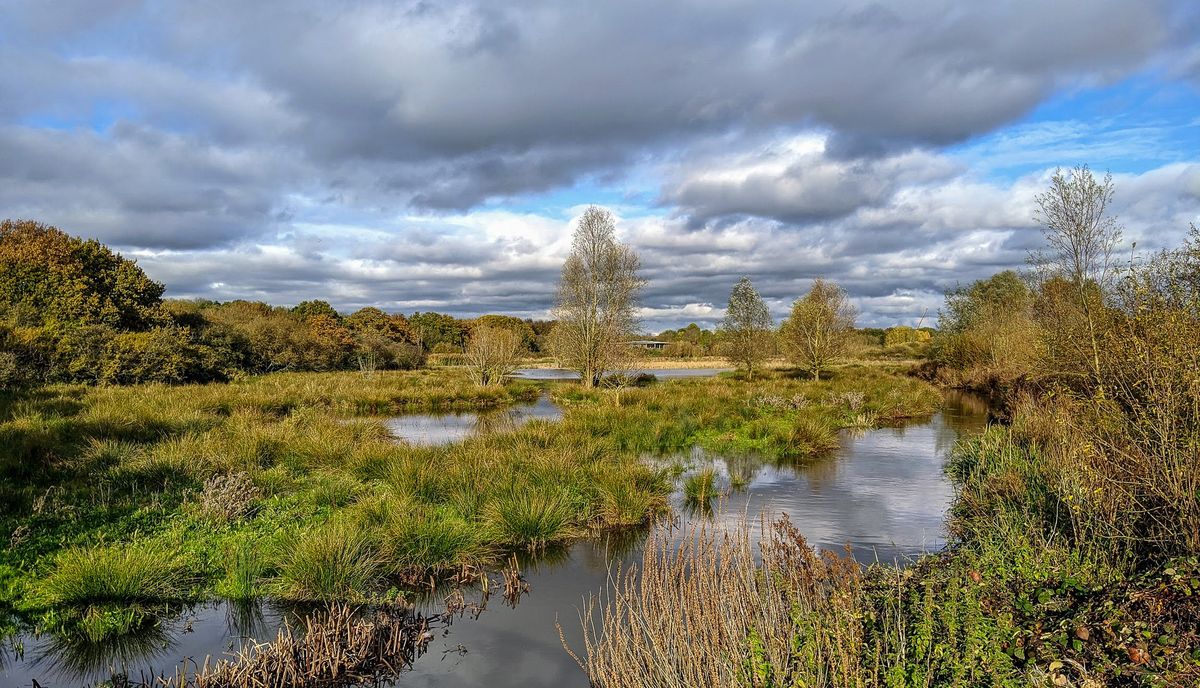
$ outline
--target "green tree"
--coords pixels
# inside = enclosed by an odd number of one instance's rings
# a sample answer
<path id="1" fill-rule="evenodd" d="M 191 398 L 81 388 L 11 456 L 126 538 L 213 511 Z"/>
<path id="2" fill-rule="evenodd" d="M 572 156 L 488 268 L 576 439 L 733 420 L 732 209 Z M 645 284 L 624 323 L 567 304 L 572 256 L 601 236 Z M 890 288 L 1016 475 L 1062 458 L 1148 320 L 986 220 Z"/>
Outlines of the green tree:
<path id="1" fill-rule="evenodd" d="M 319 316 L 325 316 L 337 320 L 341 320 L 341 316 L 327 301 L 319 300 L 309 300 L 301 302 L 290 310 L 296 316 L 302 319 L 308 319 Z"/>
<path id="2" fill-rule="evenodd" d="M 135 263 L 115 253 L 95 240 L 85 240 L 71 236 L 54 227 L 31 221 L 6 220 L 0 224 L 0 309 L 7 312 L 21 324 L 104 325 L 119 331 L 138 331 L 167 323 L 167 318 L 161 308 L 163 285 L 150 279 Z"/>
<path id="3" fill-rule="evenodd" d="M 772 351 L 771 331 L 773 323 L 769 310 L 749 278 L 744 276 L 732 288 L 725 316 L 720 329 L 727 357 L 747 372 L 748 377 L 752 380 L 755 369 Z"/>

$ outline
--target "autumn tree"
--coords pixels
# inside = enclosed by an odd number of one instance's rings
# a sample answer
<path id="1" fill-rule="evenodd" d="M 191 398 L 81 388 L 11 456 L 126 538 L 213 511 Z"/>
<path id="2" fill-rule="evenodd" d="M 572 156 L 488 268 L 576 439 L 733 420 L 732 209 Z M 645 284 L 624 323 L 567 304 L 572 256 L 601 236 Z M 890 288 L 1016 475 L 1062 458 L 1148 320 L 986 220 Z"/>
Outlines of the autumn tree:
<path id="1" fill-rule="evenodd" d="M 615 219 L 610 211 L 592 205 L 584 212 L 577 225 L 571 251 L 562 269 L 554 312 L 558 322 L 553 331 L 553 349 L 564 365 L 580 374 L 583 386 L 596 387 L 606 373 L 632 357 L 628 343 L 638 332 L 637 306 L 645 282 L 638 274 L 640 263 L 635 251 L 616 240 Z"/>
<path id="2" fill-rule="evenodd" d="M 140 331 L 169 322 L 161 307 L 164 285 L 151 279 L 134 263 L 94 240 L 85 240 L 71 236 L 55 227 L 31 221 L 4 220 L 0 225 L 0 308 L 24 325 L 60 324 L 65 325 L 85 324 L 106 326 L 116 331 Z"/>
<path id="3" fill-rule="evenodd" d="M 1101 335 L 1107 310 L 1105 299 L 1112 287 L 1115 274 L 1115 252 L 1121 241 L 1122 229 L 1110 210 L 1115 190 L 1110 173 L 1099 181 L 1085 164 L 1065 173 L 1060 169 L 1052 176 L 1049 189 L 1035 197 L 1037 208 L 1036 217 L 1042 224 L 1047 250 L 1031 254 L 1030 261 L 1039 270 L 1044 286 L 1042 303 L 1043 321 L 1054 325 L 1046 328 L 1050 353 L 1061 363 L 1059 372 L 1070 373 L 1072 368 L 1079 368 L 1098 385 L 1101 374 Z"/>
<path id="4" fill-rule="evenodd" d="M 749 378 L 753 379 L 754 370 L 772 351 L 771 331 L 773 324 L 769 310 L 749 278 L 744 276 L 732 288 L 725 316 L 720 329 L 726 356 L 746 371 Z"/>
<path id="5" fill-rule="evenodd" d="M 464 355 L 464 360 L 472 380 L 479 386 L 488 386 L 502 384 L 508 375 L 516 369 L 522 352 L 525 348 L 519 335 L 509 328 L 486 325 L 477 325 L 472 330 Z"/>
<path id="6" fill-rule="evenodd" d="M 814 380 L 818 380 L 822 370 L 827 369 L 832 362 L 844 354 L 850 343 L 855 323 L 856 310 L 849 302 L 845 291 L 835 284 L 818 278 L 813 283 L 807 295 L 796 300 L 793 304 L 790 315 L 781 328 L 781 335 L 785 349 L 790 359 L 801 368 L 811 374 Z"/>

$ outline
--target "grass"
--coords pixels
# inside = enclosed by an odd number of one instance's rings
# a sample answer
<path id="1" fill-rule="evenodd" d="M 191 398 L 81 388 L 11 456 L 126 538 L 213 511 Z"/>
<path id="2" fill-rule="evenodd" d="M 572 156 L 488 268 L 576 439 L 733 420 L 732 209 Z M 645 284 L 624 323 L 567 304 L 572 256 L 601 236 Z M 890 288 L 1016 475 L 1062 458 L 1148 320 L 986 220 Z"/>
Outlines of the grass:
<path id="1" fill-rule="evenodd" d="M 65 550 L 57 556 L 50 574 L 40 585 L 40 593 L 49 605 L 76 605 L 106 602 L 163 602 L 184 599 L 187 594 L 186 578 L 177 554 L 154 543 L 140 542 L 120 546 L 76 547 Z"/>
<path id="2" fill-rule="evenodd" d="M 700 506 L 709 504 L 716 495 L 715 478 L 715 470 L 709 466 L 685 478 L 683 488 L 685 499 L 689 504 Z"/>
<path id="3" fill-rule="evenodd" d="M 672 476 L 644 461 L 641 454 L 699 445 L 748 450 L 801 459 L 830 446 L 838 430 L 867 409 L 882 419 L 930 413 L 938 398 L 931 388 L 880 366 L 853 368 L 817 384 L 774 371 L 751 383 L 728 377 L 655 383 L 645 388 L 584 392 L 571 384 L 551 387 L 567 412 L 561 422 L 534 421 L 512 431 L 480 435 L 450 446 L 420 447 L 394 442 L 376 416 L 411 411 L 484 409 L 534 399 L 541 388 L 525 382 L 479 390 L 455 370 L 380 373 L 368 380 L 352 373 L 271 375 L 220 385 L 91 388 L 59 385 L 0 401 L 0 530 L 11 542 L 0 554 L 0 605 L 47 626 L 67 607 L 148 603 L 148 598 L 258 598 L 376 600 L 392 588 L 468 565 L 502 561 L 510 551 L 540 548 L 591 533 L 642 525 L 666 511 Z M 106 566 L 137 574 L 139 562 L 169 591 L 104 573 Z M 112 609 L 90 621 L 95 632 L 120 632 Z M 102 599 L 66 593 L 113 584 Z M 186 581 L 170 573 L 176 561 L 188 561 Z M 174 551 L 175 557 L 141 555 Z"/>
<path id="4" fill-rule="evenodd" d="M 299 601 L 328 601 L 365 599 L 378 590 L 382 583 L 385 563 L 379 555 L 379 548 L 366 531 L 347 524 L 331 524 L 296 534 L 284 540 L 275 588 L 281 598 Z"/>

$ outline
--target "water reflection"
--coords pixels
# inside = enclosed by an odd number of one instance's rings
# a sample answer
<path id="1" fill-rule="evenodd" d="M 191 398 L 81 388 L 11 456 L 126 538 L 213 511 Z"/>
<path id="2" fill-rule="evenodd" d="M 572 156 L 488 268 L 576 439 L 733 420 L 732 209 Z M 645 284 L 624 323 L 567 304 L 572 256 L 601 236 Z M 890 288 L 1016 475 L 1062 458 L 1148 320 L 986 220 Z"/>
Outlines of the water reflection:
<path id="1" fill-rule="evenodd" d="M 455 443 L 473 436 L 513 431 L 531 420 L 558 421 L 562 416 L 562 410 L 546 395 L 542 395 L 536 402 L 488 411 L 445 414 L 415 414 L 396 417 L 385 421 L 386 428 L 397 438 L 411 444 L 430 446 Z"/>

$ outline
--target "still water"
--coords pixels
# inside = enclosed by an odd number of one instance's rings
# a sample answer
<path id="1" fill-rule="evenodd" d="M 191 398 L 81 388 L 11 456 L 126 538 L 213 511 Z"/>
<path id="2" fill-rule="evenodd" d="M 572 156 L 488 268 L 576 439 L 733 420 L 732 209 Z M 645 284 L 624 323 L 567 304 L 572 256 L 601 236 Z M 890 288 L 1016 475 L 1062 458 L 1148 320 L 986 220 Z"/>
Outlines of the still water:
<path id="1" fill-rule="evenodd" d="M 442 445 L 460 441 L 474 435 L 511 431 L 532 420 L 559 420 L 562 416 L 562 410 L 550 400 L 548 395 L 543 394 L 534 404 L 520 404 L 503 409 L 478 412 L 469 412 L 446 414 L 413 414 L 387 419 L 384 423 L 393 436 L 410 444 L 425 445 Z"/>
<path id="2" fill-rule="evenodd" d="M 647 368 L 630 371 L 634 374 L 649 374 L 661 379 L 701 377 L 712 377 L 722 372 L 732 371 L 732 368 Z M 558 368 L 523 368 L 515 370 L 511 377 L 533 380 L 580 380 L 580 374 L 575 371 Z"/>
<path id="3" fill-rule="evenodd" d="M 859 561 L 903 562 L 944 545 L 943 518 L 954 492 L 942 469 L 956 439 L 982 431 L 986 422 L 986 406 L 972 397 L 949 395 L 942 410 L 927 421 L 842 435 L 840 451 L 826 459 L 802 465 L 694 451 L 682 458 L 690 471 L 713 467 L 728 496 L 713 514 L 688 514 L 678 493 L 672 501 L 683 524 L 696 519 L 732 523 L 745 516 L 754 525 L 759 513 L 787 513 L 815 547 L 841 550 L 848 546 Z M 602 590 L 613 566 L 638 561 L 645 531 L 580 542 L 548 553 L 521 565 L 532 590 L 512 609 L 495 597 L 478 619 L 468 616 L 439 631 L 426 652 L 397 683 L 406 686 L 486 686 L 490 688 L 537 686 L 589 686 L 584 674 L 562 648 L 555 623 L 560 621 L 568 643 L 580 648 L 579 611 L 588 595 Z M 185 657 L 200 661 L 207 655 L 218 656 L 252 638 L 269 639 L 290 612 L 269 605 L 239 609 L 225 602 L 193 607 L 146 637 L 127 639 L 118 647 L 64 646 L 45 638 L 22 637 L 23 657 L 14 656 L 10 648 L 0 656 L 0 685 L 28 688 L 36 678 L 43 686 L 86 686 L 109 677 L 114 666 L 131 674 L 169 672 Z M 548 399 L 517 412 L 552 414 Z M 426 441 L 445 441 L 442 429 L 426 430 Z M 441 603 L 433 599 L 424 606 L 427 613 L 440 611 Z M 729 476 L 737 476 L 744 489 L 729 490 Z M 464 418 L 468 432 L 479 430 Z M 451 428 L 459 422 L 441 417 Z"/>

